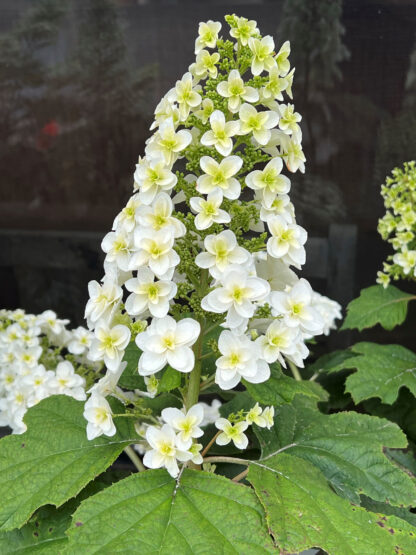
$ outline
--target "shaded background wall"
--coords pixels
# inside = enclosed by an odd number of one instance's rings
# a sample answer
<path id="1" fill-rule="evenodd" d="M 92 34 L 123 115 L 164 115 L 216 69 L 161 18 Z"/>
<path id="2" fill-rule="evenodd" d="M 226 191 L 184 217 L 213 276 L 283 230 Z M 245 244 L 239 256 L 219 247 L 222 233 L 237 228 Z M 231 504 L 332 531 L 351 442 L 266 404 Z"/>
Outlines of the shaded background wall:
<path id="1" fill-rule="evenodd" d="M 314 236 L 327 236 L 330 223 L 354 223 L 359 229 L 356 256 L 355 291 L 372 283 L 388 250 L 376 233 L 377 219 L 383 214 L 379 186 L 393 166 L 416 157 L 416 2 L 412 0 L 251 0 L 242 1 L 148 0 L 0 0 L 0 228 L 7 231 L 0 243 L 0 306 L 11 308 L 19 306 L 33 312 L 49 308 L 80 323 L 87 295 L 86 281 L 102 277 L 101 259 L 93 247 L 83 246 L 81 266 L 74 262 L 67 242 L 81 232 L 97 232 L 90 236 L 93 245 L 110 227 L 114 217 L 131 193 L 134 166 L 143 150 L 155 104 L 193 62 L 193 49 L 199 20 L 220 19 L 232 12 L 257 20 L 261 33 L 274 35 L 277 48 L 288 38 L 292 45 L 291 62 L 296 68 L 294 91 L 295 108 L 303 115 L 304 148 L 308 160 L 306 174 L 294 176 L 292 189 L 299 222 Z M 46 253 L 38 231 L 66 230 L 65 238 L 48 244 Z M 33 262 L 47 258 L 58 261 L 52 269 Z M 9 230 L 27 230 L 17 237 Z"/>

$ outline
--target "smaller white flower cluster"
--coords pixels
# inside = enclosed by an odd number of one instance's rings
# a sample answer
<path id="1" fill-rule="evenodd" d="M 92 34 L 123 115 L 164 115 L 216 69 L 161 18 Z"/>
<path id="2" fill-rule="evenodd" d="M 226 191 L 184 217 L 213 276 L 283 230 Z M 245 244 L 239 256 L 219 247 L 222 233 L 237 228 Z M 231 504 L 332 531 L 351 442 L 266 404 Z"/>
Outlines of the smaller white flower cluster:
<path id="1" fill-rule="evenodd" d="M 217 444 L 223 446 L 233 442 L 238 449 L 246 449 L 248 442 L 248 438 L 244 432 L 253 424 L 270 429 L 274 423 L 274 407 L 261 408 L 258 403 L 241 418 L 234 423 L 227 419 L 219 417 L 218 409 L 220 404 L 218 400 L 211 407 L 202 402 L 193 406 L 187 411 L 174 408 L 166 408 L 161 411 L 161 426 L 150 425 L 143 428 L 138 432 L 146 438 L 144 442 L 136 447 L 140 454 L 144 452 L 143 463 L 149 468 L 166 468 L 172 477 L 176 477 L 179 472 L 178 462 L 186 462 L 190 461 L 196 465 L 202 464 L 203 458 L 201 452 L 203 445 L 192 441 L 201 437 L 204 433 L 202 427 L 213 422 L 219 431 L 214 437 Z"/>
<path id="2" fill-rule="evenodd" d="M 387 287 L 391 279 L 396 280 L 401 278 L 416 279 L 416 173 L 415 160 L 404 164 L 403 168 L 396 167 L 392 172 L 392 176 L 388 176 L 381 190 L 386 210 L 386 214 L 379 221 L 378 230 L 382 238 L 390 243 L 393 247 L 395 254 L 389 256 L 383 264 L 383 272 L 379 271 L 377 282 Z"/>
<path id="3" fill-rule="evenodd" d="M 26 314 L 23 310 L 0 310 L 0 426 L 8 426 L 16 433 L 22 433 L 27 429 L 23 419 L 27 409 L 47 397 L 57 394 L 64 394 L 79 400 L 86 400 L 85 379 L 76 372 L 77 366 L 86 362 L 86 354 L 91 344 L 92 334 L 82 326 L 74 330 L 67 329 L 68 320 L 58 319 L 54 311 L 48 310 L 39 315 Z M 63 357 L 62 350 L 68 351 L 74 364 Z"/>

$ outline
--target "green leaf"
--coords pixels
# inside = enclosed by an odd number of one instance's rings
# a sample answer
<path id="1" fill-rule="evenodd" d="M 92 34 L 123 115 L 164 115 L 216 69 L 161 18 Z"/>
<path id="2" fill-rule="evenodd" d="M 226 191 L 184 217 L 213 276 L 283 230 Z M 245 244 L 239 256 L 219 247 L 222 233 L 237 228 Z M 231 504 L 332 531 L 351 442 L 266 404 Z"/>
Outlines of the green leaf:
<path id="1" fill-rule="evenodd" d="M 362 342 L 352 346 L 352 351 L 358 355 L 345 363 L 348 368 L 355 368 L 358 370 L 346 379 L 346 391 L 350 392 L 356 404 L 372 397 L 377 397 L 387 404 L 393 404 L 397 398 L 400 388 L 406 387 L 416 396 L 416 355 L 407 349 L 399 345 L 380 345 L 368 342 Z"/>
<path id="2" fill-rule="evenodd" d="M 346 363 L 349 359 L 355 357 L 356 355 L 350 351 L 346 350 L 338 350 L 333 352 L 325 354 L 317 359 L 314 363 L 310 364 L 307 368 L 310 372 L 315 373 L 333 373 L 341 371 L 347 368 Z"/>
<path id="3" fill-rule="evenodd" d="M 408 302 L 416 297 L 415 296 L 405 293 L 390 284 L 386 289 L 379 285 L 375 285 L 362 290 L 359 297 L 350 302 L 347 308 L 347 315 L 341 329 L 355 329 L 362 330 L 373 326 L 379 324 L 387 330 L 391 330 L 405 320 L 407 313 Z"/>
<path id="4" fill-rule="evenodd" d="M 65 553 L 77 555 L 101 554 L 128 553 L 153 554 L 157 553 L 191 555 L 214 553 L 229 554 L 262 554 L 272 552 L 273 546 L 264 522 L 264 512 L 254 493 L 250 488 L 236 484 L 225 478 L 205 472 L 185 470 L 178 481 L 174 480 L 162 469 L 133 475 L 83 502 L 74 515 L 72 525 L 68 532 L 69 542 Z"/>
<path id="5" fill-rule="evenodd" d="M 304 395 L 316 399 L 316 401 L 325 401 L 328 397 L 325 391 L 316 382 L 306 381 L 298 381 L 284 374 L 277 365 L 273 365 L 272 372 L 270 379 L 263 383 L 257 384 L 252 384 L 243 380 L 245 387 L 254 400 L 263 404 L 277 406 L 286 403 L 290 403 L 296 395 Z"/>
<path id="6" fill-rule="evenodd" d="M 123 360 L 127 365 L 119 379 L 118 384 L 122 387 L 130 390 L 139 389 L 146 392 L 146 388 L 144 378 L 138 374 L 138 363 L 141 353 L 141 351 L 133 340 L 126 348 Z"/>
<path id="7" fill-rule="evenodd" d="M 347 412 L 325 415 L 316 410 L 309 409 L 301 403 L 296 403 L 292 406 L 284 405 L 279 408 L 275 417 L 275 425 L 270 431 L 255 427 L 255 431 L 260 443 L 263 458 L 269 457 L 278 451 L 285 451 L 292 456 L 301 458 L 317 466 L 341 495 L 358 504 L 360 500 L 359 494 L 363 493 L 379 501 L 408 506 L 416 504 L 416 488 L 412 480 L 386 457 L 383 452 L 383 447 L 400 448 L 407 446 L 407 439 L 397 425 L 383 419 L 353 412 Z"/>
<path id="8" fill-rule="evenodd" d="M 168 392 L 176 388 L 180 387 L 181 383 L 181 373 L 169 366 L 168 366 L 164 371 L 158 387 L 158 392 Z"/>
<path id="9" fill-rule="evenodd" d="M 282 453 L 259 463 L 250 464 L 248 477 L 265 509 L 268 526 L 280 549 L 292 553 L 314 547 L 318 547 L 334 555 L 373 555 L 410 554 L 416 552 L 416 530 L 406 522 L 393 516 L 380 518 L 380 516 L 353 505 L 333 492 L 322 473 L 310 463 L 299 458 Z"/>
<path id="10" fill-rule="evenodd" d="M 170 407 L 183 408 L 183 402 L 177 397 L 173 394 L 168 392 L 166 393 L 160 394 L 153 398 L 145 397 L 140 398 L 140 406 L 151 409 L 153 414 L 159 416 L 161 412 L 164 408 Z"/>
<path id="11" fill-rule="evenodd" d="M 404 520 L 416 528 L 416 515 L 409 510 L 405 508 L 394 507 L 385 503 L 379 502 L 365 496 L 361 496 L 361 505 L 374 513 L 378 513 L 381 517 L 384 515 L 393 515 L 398 517 Z"/>
<path id="12" fill-rule="evenodd" d="M 130 419 L 119 419 L 117 423 L 118 430 L 115 436 L 109 437 L 102 436 L 89 442 L 86 435 L 86 422 L 83 416 L 84 403 L 67 396 L 53 396 L 42 401 L 27 411 L 25 418 L 28 429 L 24 434 L 7 436 L 0 441 L 0 530 L 11 530 L 24 524 L 37 508 L 49 504 L 59 506 L 79 492 L 82 488 L 113 463 L 124 447 L 134 442 L 137 436 Z"/>

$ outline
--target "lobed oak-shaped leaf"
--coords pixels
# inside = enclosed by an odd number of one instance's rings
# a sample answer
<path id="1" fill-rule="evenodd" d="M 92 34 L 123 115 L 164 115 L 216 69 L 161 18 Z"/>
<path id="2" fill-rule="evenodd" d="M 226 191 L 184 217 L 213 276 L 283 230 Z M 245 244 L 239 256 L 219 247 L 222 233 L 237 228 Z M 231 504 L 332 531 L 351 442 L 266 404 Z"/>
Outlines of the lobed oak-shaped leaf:
<path id="1" fill-rule="evenodd" d="M 407 445 L 407 439 L 398 426 L 387 420 L 354 412 L 345 412 L 326 415 L 306 407 L 300 402 L 279 407 L 275 416 L 275 425 L 270 431 L 255 427 L 255 431 L 260 443 L 263 459 L 270 457 L 277 451 L 285 451 L 289 455 L 303 459 L 314 465 L 322 472 L 338 493 L 355 503 L 360 504 L 360 494 L 365 494 L 380 502 L 388 502 L 393 505 L 403 505 L 408 506 L 416 504 L 416 488 L 412 479 L 388 459 L 383 452 L 383 447 L 402 448 Z"/>
<path id="2" fill-rule="evenodd" d="M 380 345 L 368 342 L 360 342 L 352 347 L 352 350 L 357 356 L 345 362 L 346 368 L 354 368 L 358 370 L 346 379 L 346 389 L 351 395 L 356 403 L 374 397 L 380 398 L 383 403 L 390 404 L 394 403 L 398 396 L 400 388 L 407 387 L 413 395 L 416 395 L 416 355 L 406 348 L 399 345 Z"/>
<path id="3" fill-rule="evenodd" d="M 74 515 L 72 525 L 68 532 L 69 542 L 64 553 L 78 555 L 123 553 L 196 555 L 220 553 L 226 555 L 235 555 L 243 553 L 257 555 L 274 552 L 273 545 L 265 524 L 264 512 L 255 494 L 250 488 L 236 484 L 221 476 L 186 469 L 177 481 L 172 479 L 165 470 L 155 470 L 132 475 L 83 502 Z"/>
<path id="4" fill-rule="evenodd" d="M 248 477 L 265 509 L 267 522 L 270 531 L 281 550 L 290 553 L 296 553 L 309 548 L 318 547 L 333 555 L 408 555 L 416 551 L 416 529 L 405 521 L 393 516 L 382 516 L 353 505 L 333 492 L 323 474 L 310 463 L 297 457 L 282 453 L 262 462 L 250 464 Z"/>
<path id="5" fill-rule="evenodd" d="M 88 440 L 86 434 L 86 422 L 83 417 L 83 403 L 66 396 L 54 396 L 45 399 L 27 411 L 25 419 L 28 429 L 24 434 L 4 437 L 0 442 L 0 530 L 5 531 L 20 527 L 25 523 L 35 510 L 44 505 L 50 504 L 58 507 L 74 496 L 87 484 L 110 466 L 126 446 L 134 442 L 137 437 L 130 419 L 119 419 L 117 433 L 112 437 L 102 436 L 92 441 Z"/>
<path id="6" fill-rule="evenodd" d="M 407 314 L 408 302 L 416 297 L 401 291 L 393 285 L 389 285 L 386 289 L 379 285 L 374 285 L 361 291 L 360 296 L 349 303 L 347 307 L 347 315 L 341 329 L 355 329 L 362 330 L 379 324 L 387 330 L 391 330 L 397 325 L 401 324 L 405 319 Z"/>

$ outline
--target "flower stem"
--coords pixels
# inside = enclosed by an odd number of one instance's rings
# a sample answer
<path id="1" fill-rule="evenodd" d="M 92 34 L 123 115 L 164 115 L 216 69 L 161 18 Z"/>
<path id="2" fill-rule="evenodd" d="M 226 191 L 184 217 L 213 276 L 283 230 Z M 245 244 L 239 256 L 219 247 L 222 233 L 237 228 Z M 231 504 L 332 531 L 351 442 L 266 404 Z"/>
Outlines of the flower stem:
<path id="1" fill-rule="evenodd" d="M 141 460 L 135 452 L 133 448 L 130 446 L 128 446 L 123 450 L 130 459 L 139 472 L 145 471 L 146 469 L 143 464 Z"/>
<path id="2" fill-rule="evenodd" d="M 246 469 L 237 475 L 231 480 L 234 482 L 238 482 L 245 478 L 247 475 L 249 470 L 247 467 Z"/>
<path id="3" fill-rule="evenodd" d="M 208 457 L 203 460 L 204 463 L 221 463 L 240 464 L 248 466 L 253 463 L 253 461 L 237 458 L 225 456 L 211 456 L 213 457 Z"/>
<path id="4" fill-rule="evenodd" d="M 302 378 L 300 373 L 296 365 L 291 361 L 287 359 L 286 359 L 290 369 L 292 373 L 294 378 L 298 381 L 302 381 Z"/>
<path id="5" fill-rule="evenodd" d="M 218 431 L 211 439 L 204 449 L 201 454 L 201 455 L 203 458 L 213 444 L 221 432 L 222 431 Z"/>

